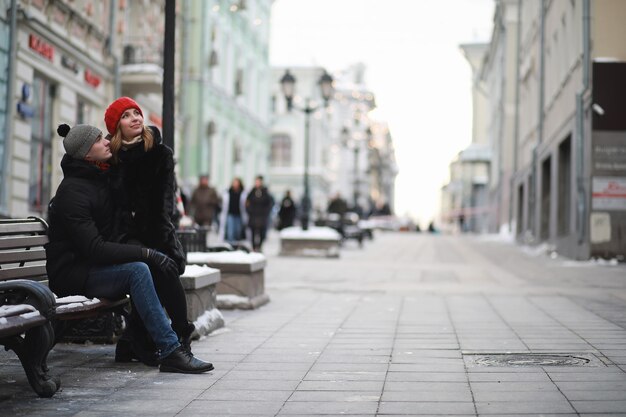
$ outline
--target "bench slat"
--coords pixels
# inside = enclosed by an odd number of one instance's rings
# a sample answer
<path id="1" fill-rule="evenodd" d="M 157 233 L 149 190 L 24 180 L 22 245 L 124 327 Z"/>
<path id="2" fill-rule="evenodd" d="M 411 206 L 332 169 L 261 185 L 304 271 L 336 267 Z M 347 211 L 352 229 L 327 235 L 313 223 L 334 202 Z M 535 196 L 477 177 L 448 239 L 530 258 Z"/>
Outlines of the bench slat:
<path id="1" fill-rule="evenodd" d="M 35 327 L 41 325 L 45 323 L 47 319 L 43 316 L 23 317 L 17 316 L 6 318 L 6 322 L 0 323 L 0 338 L 13 335 L 22 333 L 30 328 Z"/>
<path id="2" fill-rule="evenodd" d="M 21 304 L 15 305 L 7 304 L 5 305 L 0 305 L 0 317 L 5 317 L 5 318 L 13 316 L 19 316 L 20 314 L 29 313 L 37 310 L 33 306 L 26 304 Z"/>
<path id="3" fill-rule="evenodd" d="M 15 249 L 33 247 L 42 246 L 48 242 L 48 237 L 45 235 L 38 235 L 34 236 L 17 236 L 9 238 L 5 237 L 0 239 L 0 249 Z"/>
<path id="4" fill-rule="evenodd" d="M 9 223 L 0 223 L 0 235 L 24 234 L 29 233 L 36 233 L 45 234 L 46 230 L 44 225 L 38 221 L 31 221 L 33 222 Z"/>
<path id="5" fill-rule="evenodd" d="M 60 320 L 67 320 L 94 316 L 96 312 L 114 308 L 125 304 L 129 302 L 129 298 L 127 297 L 117 300 L 99 299 L 100 302 L 86 305 L 82 304 L 69 306 L 67 305 L 57 304 L 56 309 L 56 318 Z"/>
<path id="6" fill-rule="evenodd" d="M 0 252 L 0 264 L 16 263 L 23 262 L 38 261 L 46 259 L 46 254 L 44 248 L 38 248 L 25 251 L 23 250 L 16 250 L 4 252 Z"/>
<path id="7" fill-rule="evenodd" d="M 47 274 L 45 265 L 37 265 L 35 266 L 29 266 L 19 267 L 4 269 L 0 269 L 0 281 L 4 281 L 9 280 L 20 278 L 30 279 L 32 280 L 39 281 L 41 280 L 36 278 L 46 279 Z"/>

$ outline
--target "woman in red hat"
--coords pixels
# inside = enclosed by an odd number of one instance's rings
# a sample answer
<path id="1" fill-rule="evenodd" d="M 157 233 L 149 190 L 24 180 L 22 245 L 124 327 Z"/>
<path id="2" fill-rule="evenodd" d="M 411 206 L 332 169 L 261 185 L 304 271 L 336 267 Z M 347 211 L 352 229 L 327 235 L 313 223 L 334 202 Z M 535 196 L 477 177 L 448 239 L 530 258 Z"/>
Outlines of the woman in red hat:
<path id="1" fill-rule="evenodd" d="M 119 170 L 122 181 L 119 204 L 124 208 L 120 230 L 126 238 L 164 253 L 176 262 L 180 275 L 185 271 L 186 258 L 181 244 L 176 235 L 172 219 L 175 209 L 175 195 L 176 185 L 173 154 L 172 150 L 162 143 L 160 132 L 157 127 L 145 125 L 142 111 L 138 104 L 130 97 L 120 97 L 111 103 L 105 113 L 105 124 L 111 137 L 110 146 L 113 156 L 112 160 Z M 153 274 L 158 295 L 172 321 L 172 326 L 183 345 L 189 348 L 194 325 L 187 320 L 187 305 L 184 290 L 179 279 L 172 280 L 162 274 Z M 119 341 L 115 359 L 122 362 L 136 357 L 145 362 L 144 354 L 151 351 L 150 341 L 145 339 L 146 334 L 138 320 L 131 320 L 128 333 Z"/>

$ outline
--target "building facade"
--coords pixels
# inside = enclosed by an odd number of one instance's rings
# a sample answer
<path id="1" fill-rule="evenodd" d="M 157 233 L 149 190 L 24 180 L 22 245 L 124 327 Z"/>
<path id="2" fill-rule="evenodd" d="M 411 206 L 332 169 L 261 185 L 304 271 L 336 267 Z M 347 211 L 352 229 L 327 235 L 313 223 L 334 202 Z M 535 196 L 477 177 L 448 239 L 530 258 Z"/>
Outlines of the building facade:
<path id="1" fill-rule="evenodd" d="M 598 1 L 587 0 L 567 2 L 538 2 L 534 6 L 521 2 L 520 89 L 520 111 L 520 145 L 517 150 L 519 168 L 516 179 L 518 235 L 534 242 L 545 242 L 570 257 L 585 259 L 591 256 L 624 257 L 626 253 L 626 126 L 619 109 L 623 108 L 626 89 L 626 48 L 620 40 L 626 31 L 621 23 L 626 15 L 626 4 L 618 1 Z"/>
<path id="2" fill-rule="evenodd" d="M 493 148 L 490 142 L 489 127 L 493 123 L 490 119 L 490 109 L 488 97 L 486 80 L 482 77 L 482 68 L 489 45 L 484 43 L 460 44 L 461 50 L 470 65 L 472 72 L 472 142 L 467 148 L 460 152 L 450 165 L 450 181 L 442 187 L 441 202 L 442 211 L 441 216 L 441 225 L 444 230 L 467 232 L 487 232 L 493 215 L 493 208 L 489 201 L 489 188 Z"/>
<path id="3" fill-rule="evenodd" d="M 292 68 L 274 67 L 270 84 L 272 109 L 269 163 L 269 180 L 276 198 L 282 197 L 287 190 L 291 191 L 292 196 L 299 205 L 304 195 L 305 149 L 305 135 L 309 134 L 308 163 L 309 187 L 312 213 L 318 213 L 325 210 L 335 176 L 329 169 L 331 147 L 337 140 L 338 132 L 333 131 L 332 114 L 335 102 L 326 107 L 322 96 L 318 81 L 326 71 L 323 67 L 296 67 Z M 281 88 L 281 80 L 288 70 L 295 80 L 293 103 L 293 109 L 289 110 Z M 312 111 L 308 116 L 300 110 L 306 108 L 307 104 L 316 111 Z M 307 118 L 309 123 L 309 132 L 305 131 Z"/>
<path id="4" fill-rule="evenodd" d="M 514 222 L 511 202 L 512 178 L 514 170 L 515 122 L 517 91 L 517 51 L 518 9 L 517 0 L 501 0 L 496 2 L 493 31 L 491 41 L 482 62 L 480 78 L 488 93 L 487 130 L 487 141 L 492 151 L 492 157 L 490 161 L 489 186 L 489 200 L 490 214 L 488 224 L 488 231 L 511 233 L 514 227 Z"/>
<path id="5" fill-rule="evenodd" d="M 241 177 L 246 187 L 251 186 L 255 175 L 268 173 L 270 110 L 269 88 L 272 79 L 269 63 L 269 22 L 272 0 L 234 1 L 210 0 L 183 0 L 183 46 L 181 50 L 181 94 L 183 98 L 179 116 L 182 123 L 179 158 L 181 182 L 189 193 L 197 183 L 197 177 L 202 174 L 209 174 L 213 185 L 225 190 L 234 177 Z"/>
<path id="6" fill-rule="evenodd" d="M 536 244 L 541 243 L 569 257 L 581 259 L 598 256 L 624 258 L 626 254 L 626 119 L 621 115 L 626 102 L 626 45 L 621 41 L 626 33 L 622 23 L 626 15 L 626 4 L 617 0 L 525 1 L 498 0 L 496 10 L 492 41 L 481 62 L 485 93 L 489 103 L 488 142 L 493 151 L 489 180 L 491 205 L 497 209 L 493 231 L 504 225 L 507 211 L 509 228 L 521 242 Z M 445 207 L 451 207 L 453 199 L 448 197 Z"/>
<path id="7" fill-rule="evenodd" d="M 108 30 L 111 26 L 111 1 L 80 1 L 68 2 L 40 0 L 16 1 L 16 16 L 13 31 L 6 39 L 12 39 L 15 52 L 8 62 L 10 79 L 6 83 L 12 86 L 12 91 L 7 91 L 6 127 L 3 141 L 4 163 L 2 175 L 3 216 L 45 215 L 50 198 L 54 193 L 61 179 L 60 160 L 64 152 L 61 139 L 56 133 L 57 123 L 89 123 L 102 126 L 103 112 L 111 96 L 112 80 L 110 68 L 110 53 L 106 46 Z"/>
<path id="8" fill-rule="evenodd" d="M 11 54 L 10 48 L 12 43 L 11 37 L 13 32 L 11 28 L 13 20 L 12 17 L 15 12 L 11 6 L 11 1 L 7 0 L 1 0 L 0 3 L 0 184 L 5 184 L 5 177 L 7 174 L 6 166 L 8 162 L 5 151 L 8 146 L 8 140 L 9 134 L 8 129 L 10 125 L 7 120 L 11 118 L 10 110 L 11 106 L 10 94 L 6 93 L 10 90 L 9 81 L 10 75 L 9 58 Z M 8 212 L 6 205 L 8 204 L 4 185 L 0 191 L 0 217 L 4 213 Z"/>

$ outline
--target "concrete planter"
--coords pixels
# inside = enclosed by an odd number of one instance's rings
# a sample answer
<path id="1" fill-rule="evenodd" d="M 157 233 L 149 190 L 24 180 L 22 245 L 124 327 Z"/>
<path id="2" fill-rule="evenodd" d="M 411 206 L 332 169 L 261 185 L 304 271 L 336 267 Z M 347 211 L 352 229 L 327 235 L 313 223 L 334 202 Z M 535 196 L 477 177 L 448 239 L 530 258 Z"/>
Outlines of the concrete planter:
<path id="1" fill-rule="evenodd" d="M 219 328 L 224 327 L 224 320 L 219 310 L 216 297 L 217 287 L 221 280 L 221 275 L 219 270 L 205 266 L 192 265 L 188 265 L 184 274 L 180 277 L 185 293 L 188 307 L 187 310 L 188 319 L 194 323 L 197 332 L 199 336 L 206 335 Z"/>
<path id="2" fill-rule="evenodd" d="M 261 254 L 237 251 L 233 252 L 192 252 L 188 254 L 188 263 L 192 265 L 205 265 L 219 270 L 221 274 L 221 280 L 216 286 L 217 298 L 217 307 L 223 309 L 255 309 L 269 302 L 269 296 L 265 294 L 264 281 L 264 271 L 266 264 L 266 258 Z"/>

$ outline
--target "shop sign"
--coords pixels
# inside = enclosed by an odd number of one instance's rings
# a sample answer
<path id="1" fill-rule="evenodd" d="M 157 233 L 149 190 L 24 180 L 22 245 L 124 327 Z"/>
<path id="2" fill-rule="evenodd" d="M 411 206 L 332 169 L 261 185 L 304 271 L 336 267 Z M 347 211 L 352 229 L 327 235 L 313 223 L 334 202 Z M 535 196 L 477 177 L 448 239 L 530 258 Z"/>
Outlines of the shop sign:
<path id="1" fill-rule="evenodd" d="M 150 113 L 149 117 L 149 121 L 151 122 L 155 125 L 160 128 L 162 128 L 162 118 L 156 115 L 157 114 Z"/>
<path id="2" fill-rule="evenodd" d="M 30 33 L 29 38 L 29 47 L 33 50 L 38 53 L 45 58 L 52 62 L 54 54 L 54 47 L 51 45 L 45 42 L 40 38 Z"/>
<path id="3" fill-rule="evenodd" d="M 85 82 L 95 88 L 97 88 L 101 82 L 101 78 L 96 75 L 88 69 L 85 69 L 84 74 L 84 78 Z"/>
<path id="4" fill-rule="evenodd" d="M 65 68 L 71 71 L 76 74 L 78 73 L 78 66 L 76 62 L 70 58 L 64 55 L 62 55 L 61 60 L 61 65 Z"/>
<path id="5" fill-rule="evenodd" d="M 626 210 L 626 177 L 592 177 L 592 208 L 595 210 Z"/>

